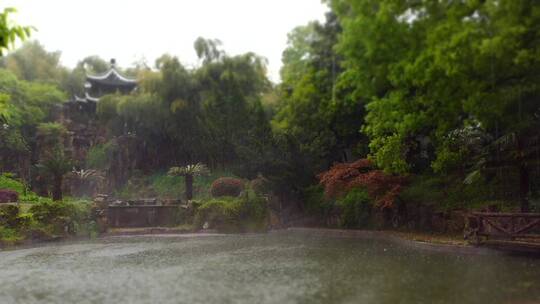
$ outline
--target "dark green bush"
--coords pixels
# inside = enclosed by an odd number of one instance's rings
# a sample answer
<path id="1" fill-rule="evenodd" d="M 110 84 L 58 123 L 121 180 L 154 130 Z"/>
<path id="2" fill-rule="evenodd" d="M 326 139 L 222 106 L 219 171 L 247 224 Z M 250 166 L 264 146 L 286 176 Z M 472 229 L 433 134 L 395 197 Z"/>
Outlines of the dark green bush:
<path id="1" fill-rule="evenodd" d="M 18 241 L 24 238 L 23 237 L 16 229 L 0 226 L 0 243 L 5 242 L 10 243 Z"/>
<path id="2" fill-rule="evenodd" d="M 0 226 L 11 228 L 15 229 L 19 227 L 19 207 L 15 205 L 0 205 Z"/>
<path id="3" fill-rule="evenodd" d="M 303 199 L 305 203 L 306 211 L 311 215 L 323 218 L 328 215 L 332 208 L 333 208 L 333 204 L 326 199 L 324 193 L 324 188 L 321 184 L 317 184 L 308 187 L 303 190 Z"/>
<path id="4" fill-rule="evenodd" d="M 500 197 L 500 193 L 505 192 L 504 186 L 495 179 L 489 182 L 484 179 L 477 180 L 473 183 L 469 184 L 464 183 L 462 177 L 449 175 L 445 176 L 421 175 L 411 177 L 411 182 L 405 187 L 400 196 L 405 203 L 411 203 L 431 206 L 438 211 L 444 211 L 460 209 L 471 209 L 471 210 L 484 208 L 490 205 L 497 205 L 500 210 L 505 210 L 512 207 L 511 199 L 517 200 L 517 197 Z"/>
<path id="5" fill-rule="evenodd" d="M 346 228 L 366 228 L 370 226 L 373 206 L 370 198 L 367 192 L 362 189 L 357 188 L 352 190 L 343 198 L 337 201 L 337 205 L 341 211 L 341 225 Z"/>
<path id="6" fill-rule="evenodd" d="M 33 219 L 37 225 L 45 226 L 48 231 L 55 234 L 69 234 L 74 235 L 80 233 L 87 232 L 90 228 L 91 223 L 90 214 L 90 203 L 83 201 L 66 201 L 50 202 L 46 201 L 33 205 L 29 211 L 32 215 Z"/>
<path id="7" fill-rule="evenodd" d="M 249 186 L 256 194 L 261 195 L 267 195 L 272 192 L 271 185 L 270 181 L 262 175 L 258 175 L 256 178 L 250 181 Z"/>
<path id="8" fill-rule="evenodd" d="M 195 226 L 201 228 L 207 221 L 210 227 L 221 231 L 232 232 L 260 231 L 266 228 L 267 209 L 266 200 L 251 190 L 249 190 L 239 197 L 223 197 L 211 199 L 201 204 L 196 213 L 195 220 Z"/>

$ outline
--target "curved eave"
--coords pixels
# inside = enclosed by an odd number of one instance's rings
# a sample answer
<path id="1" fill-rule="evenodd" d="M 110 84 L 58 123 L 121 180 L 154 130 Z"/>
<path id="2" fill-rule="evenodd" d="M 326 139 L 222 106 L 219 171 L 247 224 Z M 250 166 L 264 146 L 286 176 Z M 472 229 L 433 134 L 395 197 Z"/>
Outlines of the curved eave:
<path id="1" fill-rule="evenodd" d="M 74 97 L 74 101 L 77 102 L 87 102 L 87 99 L 83 97 L 80 97 L 76 95 Z"/>
<path id="2" fill-rule="evenodd" d="M 85 93 L 85 99 L 90 101 L 97 102 L 100 100 L 97 98 L 92 97 L 87 93 Z"/>
<path id="3" fill-rule="evenodd" d="M 77 102 L 88 103 L 89 101 L 94 102 L 98 102 L 99 100 L 99 98 L 96 98 L 91 96 L 87 93 L 85 93 L 84 97 L 80 97 L 76 95 L 74 96 L 74 100 L 72 101 Z"/>
<path id="4" fill-rule="evenodd" d="M 109 70 L 109 71 L 102 75 L 87 75 L 86 79 L 90 82 L 107 83 L 107 82 L 122 83 L 126 85 L 136 85 L 137 83 L 136 79 L 127 78 L 121 75 L 117 70 L 113 68 Z"/>

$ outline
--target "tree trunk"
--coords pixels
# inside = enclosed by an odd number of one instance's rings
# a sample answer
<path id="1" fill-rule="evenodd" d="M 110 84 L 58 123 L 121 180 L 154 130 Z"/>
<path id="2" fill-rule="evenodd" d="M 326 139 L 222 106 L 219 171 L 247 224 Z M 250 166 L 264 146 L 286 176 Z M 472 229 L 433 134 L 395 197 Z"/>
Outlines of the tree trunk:
<path id="1" fill-rule="evenodd" d="M 62 200 L 62 187 L 63 177 L 61 176 L 54 178 L 54 182 L 53 186 L 52 197 L 53 201 L 58 201 Z"/>
<path id="2" fill-rule="evenodd" d="M 530 177 L 528 168 L 525 164 L 521 164 L 519 168 L 520 193 L 521 212 L 529 212 L 529 199 L 528 201 L 529 187 Z"/>
<path id="3" fill-rule="evenodd" d="M 185 195 L 187 200 L 191 200 L 193 197 L 193 175 L 189 174 L 185 175 Z"/>

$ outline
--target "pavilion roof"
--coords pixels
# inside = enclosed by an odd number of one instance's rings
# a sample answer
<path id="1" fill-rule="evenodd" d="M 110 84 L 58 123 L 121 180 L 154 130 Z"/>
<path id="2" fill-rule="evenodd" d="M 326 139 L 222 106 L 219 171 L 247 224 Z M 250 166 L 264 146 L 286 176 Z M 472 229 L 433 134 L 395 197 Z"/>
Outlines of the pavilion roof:
<path id="1" fill-rule="evenodd" d="M 88 82 L 97 84 L 101 84 L 117 86 L 135 86 L 137 83 L 136 79 L 128 78 L 120 74 L 115 68 L 111 68 L 110 70 L 105 73 L 101 75 L 87 75 L 86 78 Z"/>
<path id="2" fill-rule="evenodd" d="M 96 98 L 89 95 L 87 91 L 84 96 L 85 97 L 80 97 L 77 95 L 74 96 L 74 101 L 79 102 L 85 102 L 85 103 L 89 101 L 96 102 L 100 101 L 99 100 L 99 98 Z"/>

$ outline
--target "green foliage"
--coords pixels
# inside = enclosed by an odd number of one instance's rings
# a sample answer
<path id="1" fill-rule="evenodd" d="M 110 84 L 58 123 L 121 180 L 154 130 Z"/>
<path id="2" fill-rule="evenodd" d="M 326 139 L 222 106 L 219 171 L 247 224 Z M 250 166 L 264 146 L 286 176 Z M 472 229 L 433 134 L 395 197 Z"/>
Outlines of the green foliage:
<path id="1" fill-rule="evenodd" d="M 329 13 L 324 24 L 314 22 L 302 27 L 298 27 L 289 34 L 288 46 L 283 55 L 282 82 L 278 87 L 281 100 L 277 112 L 272 121 L 273 129 L 278 136 L 283 136 L 295 146 L 290 152 L 298 153 L 303 163 L 302 170 L 312 177 L 317 173 L 328 168 L 333 162 L 346 160 L 351 157 L 364 156 L 352 154 L 358 144 L 364 141 L 363 135 L 359 131 L 363 121 L 363 109 L 362 100 L 351 98 L 346 94 L 349 88 L 345 85 L 339 85 L 338 80 L 343 71 L 342 62 L 342 57 L 335 52 L 334 48 L 341 31 L 341 26 L 333 13 Z M 306 181 L 312 182 L 311 179 L 301 178 L 298 169 L 287 173 L 297 177 L 292 179 L 292 184 L 299 188 L 307 187 Z"/>
<path id="2" fill-rule="evenodd" d="M 303 191 L 303 200 L 305 203 L 306 209 L 308 213 L 321 217 L 326 217 L 333 207 L 333 204 L 326 199 L 324 192 L 324 188 L 321 184 L 317 184 L 305 188 Z"/>
<path id="3" fill-rule="evenodd" d="M 130 199 L 144 197 L 155 197 L 167 199 L 179 199 L 185 191 L 185 178 L 182 176 L 171 176 L 162 171 L 149 176 L 144 176 L 134 177 L 122 188 L 116 194 L 119 198 Z M 203 175 L 195 176 L 193 182 L 194 200 L 205 200 L 211 198 L 210 190 L 212 182 L 217 179 L 224 176 L 234 176 L 231 172 L 215 170 L 217 171 L 212 171 L 207 175 Z"/>
<path id="4" fill-rule="evenodd" d="M 35 204 L 30 207 L 29 212 L 37 225 L 42 227 L 50 233 L 63 235 L 68 234 L 76 235 L 77 234 L 87 234 L 92 228 L 92 224 L 90 218 L 90 211 L 91 203 L 83 200 L 75 201 L 66 201 L 50 202 L 43 202 Z"/>
<path id="5" fill-rule="evenodd" d="M 31 150 L 36 146 L 38 137 L 36 130 L 39 124 L 49 121 L 56 106 L 65 101 L 65 95 L 54 86 L 41 83 L 21 81 L 12 73 L 4 69 L 0 68 L 0 115 L 1 119 L 0 136 L 0 170 L 14 172 L 23 175 L 29 169 L 21 167 L 21 159 L 30 157 Z"/>
<path id="6" fill-rule="evenodd" d="M 345 59 L 347 77 L 355 79 L 355 94 L 369 100 L 365 126 L 363 130 L 371 139 L 370 146 L 373 156 L 379 166 L 393 172 L 402 172 L 414 169 L 416 164 L 413 155 L 421 153 L 417 149 L 421 137 L 429 138 L 436 152 L 434 167 L 441 168 L 443 162 L 456 162 L 458 154 L 449 155 L 445 146 L 451 132 L 464 126 L 474 118 L 489 132 L 505 133 L 515 130 L 526 130 L 536 124 L 533 116 L 538 107 L 533 100 L 540 86 L 533 71 L 540 62 L 529 56 L 538 52 L 537 47 L 530 44 L 529 37 L 535 30 L 527 24 L 535 24 L 539 19 L 535 1 L 474 1 L 463 3 L 426 2 L 421 4 L 404 2 L 397 4 L 393 1 L 381 1 L 376 7 L 370 0 L 344 1 L 330 1 L 344 27 L 338 48 Z"/>
<path id="7" fill-rule="evenodd" d="M 337 205 L 341 211 L 341 225 L 346 228 L 368 228 L 371 224 L 371 218 L 373 207 L 372 201 L 367 191 L 357 188 L 348 192 L 347 195 L 337 201 Z"/>
<path id="8" fill-rule="evenodd" d="M 63 177 L 67 173 L 71 171 L 72 167 L 72 163 L 70 159 L 66 157 L 63 151 L 57 148 L 50 152 L 50 154 L 36 165 L 40 172 L 40 174 L 50 179 L 57 179 Z"/>
<path id="9" fill-rule="evenodd" d="M 11 243 L 15 243 L 23 239 L 24 238 L 16 229 L 0 226 L 0 243 L 6 243 L 10 244 Z"/>
<path id="10" fill-rule="evenodd" d="M 184 176 L 188 175 L 195 176 L 199 176 L 208 174 L 210 172 L 209 171 L 205 164 L 199 163 L 196 164 L 188 165 L 181 167 L 171 167 L 168 172 L 168 175 L 173 176 Z"/>
<path id="11" fill-rule="evenodd" d="M 19 208 L 17 205 L 7 204 L 3 204 L 1 205 L 0 206 L 0 226 L 1 226 L 9 228 L 16 229 L 20 227 L 19 214 Z"/>
<path id="12" fill-rule="evenodd" d="M 62 147 L 64 143 L 64 140 L 68 133 L 66 127 L 60 123 L 52 122 L 48 122 L 46 123 L 41 123 L 37 125 L 37 131 L 36 133 L 39 139 L 40 146 L 43 150 L 54 149 L 58 147 Z"/>
<path id="13" fill-rule="evenodd" d="M 25 43 L 19 48 L 8 55 L 3 59 L 2 65 L 7 69 L 14 73 L 19 79 L 29 81 L 36 81 L 58 85 L 62 82 L 63 79 L 67 76 L 68 70 L 60 65 L 60 57 L 61 53 L 59 51 L 53 52 L 49 52 L 37 41 L 30 41 Z"/>
<path id="14" fill-rule="evenodd" d="M 197 211 L 195 218 L 195 226 L 202 227 L 207 222 L 210 226 L 210 228 L 228 232 L 237 232 L 260 231 L 266 229 L 267 208 L 265 199 L 257 195 L 251 190 L 246 192 L 240 197 L 224 197 L 211 199 L 201 204 Z"/>
<path id="15" fill-rule="evenodd" d="M 4 173 L 0 174 L 0 189 L 8 189 L 16 191 L 20 195 L 25 193 L 26 189 L 26 187 L 23 182 L 20 181 L 14 178 L 13 174 L 7 173 Z"/>
<path id="16" fill-rule="evenodd" d="M 88 151 L 85 162 L 87 167 L 99 170 L 105 170 L 109 168 L 111 160 L 111 155 L 114 151 L 115 147 L 110 141 L 108 143 L 96 145 L 91 147 Z"/>
<path id="17" fill-rule="evenodd" d="M 501 210 L 512 210 L 512 202 L 516 198 L 511 196 L 507 197 L 503 196 L 498 192 L 507 192 L 516 191 L 515 187 L 506 184 L 502 181 L 498 180 L 487 181 L 486 179 L 482 178 L 466 185 L 461 178 L 453 176 L 427 175 L 420 175 L 413 177 L 409 185 L 403 190 L 400 196 L 404 202 L 412 204 L 419 204 L 431 206 L 438 211 L 446 211 L 460 209 L 465 209 L 480 210 L 489 206 L 496 206 Z"/>
<path id="18" fill-rule="evenodd" d="M 16 191 L 19 195 L 19 201 L 22 203 L 36 203 L 42 201 L 50 201 L 50 199 L 45 197 L 40 197 L 35 193 L 29 190 L 27 185 L 22 181 L 14 177 L 13 174 L 8 173 L 0 174 L 0 189 L 8 189 Z"/>
<path id="19" fill-rule="evenodd" d="M 2 56 L 8 49 L 14 45 L 17 39 L 24 40 L 28 38 L 34 29 L 33 27 L 14 25 L 11 22 L 8 16 L 16 12 L 16 9 L 12 8 L 4 8 L 3 12 L 0 13 L 0 56 Z"/>
<path id="20" fill-rule="evenodd" d="M 206 63 L 220 59 L 224 53 L 217 48 L 222 44 L 220 40 L 214 39 L 207 39 L 200 37 L 195 40 L 194 47 L 198 57 L 206 62 Z"/>

